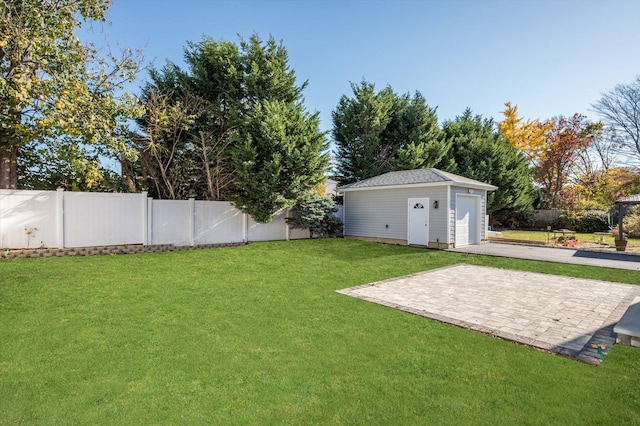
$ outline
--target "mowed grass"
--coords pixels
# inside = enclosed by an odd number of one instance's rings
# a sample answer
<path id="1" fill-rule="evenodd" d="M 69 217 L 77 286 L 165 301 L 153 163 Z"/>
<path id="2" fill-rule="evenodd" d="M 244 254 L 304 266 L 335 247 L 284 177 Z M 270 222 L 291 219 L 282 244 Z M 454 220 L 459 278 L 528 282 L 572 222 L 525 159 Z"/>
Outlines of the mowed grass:
<path id="1" fill-rule="evenodd" d="M 615 345 L 603 365 L 596 367 L 339 294 L 334 290 L 458 263 L 468 263 L 640 284 L 640 272 L 467 255 L 337 239 L 255 243 L 243 247 L 140 255 L 12 260 L 0 260 L 0 424 L 545 424 L 640 424 L 640 349 Z"/>
<path id="2" fill-rule="evenodd" d="M 553 232 L 524 230 L 502 230 L 503 237 L 508 238 L 548 242 L 549 244 L 553 244 Z M 576 233 L 576 237 L 579 243 L 589 242 L 592 243 L 600 243 L 600 236 L 595 236 L 594 233 Z M 640 238 L 627 238 L 628 242 L 628 247 L 636 247 L 640 246 Z M 604 242 L 606 245 L 613 246 L 615 245 L 614 236 L 604 236 Z M 560 234 L 556 234 L 558 237 Z"/>

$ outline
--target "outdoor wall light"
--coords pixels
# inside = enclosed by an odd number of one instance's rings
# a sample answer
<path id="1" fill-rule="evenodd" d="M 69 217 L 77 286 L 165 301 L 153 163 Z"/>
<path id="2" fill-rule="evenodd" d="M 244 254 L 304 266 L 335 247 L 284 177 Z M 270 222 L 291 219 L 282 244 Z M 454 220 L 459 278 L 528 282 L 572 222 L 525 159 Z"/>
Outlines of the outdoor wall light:
<path id="1" fill-rule="evenodd" d="M 438 209 L 439 205 L 439 203 L 437 199 L 435 202 L 434 200 L 433 207 L 434 209 Z"/>
<path id="2" fill-rule="evenodd" d="M 468 193 L 473 194 L 474 192 L 474 190 L 470 188 L 468 189 Z"/>

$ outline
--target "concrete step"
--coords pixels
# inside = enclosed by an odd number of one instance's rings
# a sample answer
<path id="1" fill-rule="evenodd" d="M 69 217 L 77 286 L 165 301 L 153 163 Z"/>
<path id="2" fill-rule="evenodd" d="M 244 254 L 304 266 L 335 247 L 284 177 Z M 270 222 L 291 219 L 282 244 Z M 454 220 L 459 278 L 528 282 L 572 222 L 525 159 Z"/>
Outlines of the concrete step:
<path id="1" fill-rule="evenodd" d="M 635 298 L 621 318 L 615 326 L 614 331 L 617 335 L 617 343 L 630 346 L 640 347 L 640 296 Z"/>

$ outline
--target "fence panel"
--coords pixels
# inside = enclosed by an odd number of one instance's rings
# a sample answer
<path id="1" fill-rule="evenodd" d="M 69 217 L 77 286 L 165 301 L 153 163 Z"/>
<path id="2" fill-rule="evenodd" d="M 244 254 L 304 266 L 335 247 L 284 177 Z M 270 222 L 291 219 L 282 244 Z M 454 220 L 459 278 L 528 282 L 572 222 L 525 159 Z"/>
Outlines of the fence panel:
<path id="1" fill-rule="evenodd" d="M 0 248 L 36 248 L 40 247 L 53 248 L 58 247 L 58 214 L 57 210 L 58 198 L 57 191 L 33 191 L 11 190 L 0 190 Z"/>
<path id="2" fill-rule="evenodd" d="M 196 245 L 203 244 L 209 244 L 243 242 L 245 238 L 244 231 L 245 219 L 245 215 L 234 207 L 231 203 L 215 201 L 195 201 L 194 220 L 195 220 L 194 233 L 194 242 Z"/>
<path id="3" fill-rule="evenodd" d="M 558 209 L 550 209 L 548 210 L 536 210 L 534 213 L 534 226 L 546 226 L 555 224 L 558 221 L 562 211 Z"/>
<path id="4" fill-rule="evenodd" d="M 191 210 L 192 200 L 153 200 L 151 204 L 152 206 L 151 218 L 152 227 L 151 236 L 152 244 L 173 244 L 179 246 L 189 245 L 192 243 L 193 223 L 193 213 Z"/>
<path id="5" fill-rule="evenodd" d="M 271 223 L 259 224 L 227 202 L 183 200 L 151 200 L 146 194 L 88 193 L 57 191 L 0 190 L 0 248 L 18 249 L 43 247 L 48 248 L 81 247 L 133 244 L 172 244 L 177 246 L 228 243 L 248 241 L 264 241 L 309 238 L 309 230 L 289 229 L 286 221 L 287 211 L 278 212 Z"/>
<path id="6" fill-rule="evenodd" d="M 146 194 L 95 193 L 81 192 L 64 192 L 64 247 L 79 247 L 130 244 L 143 244 L 146 231 Z"/>
<path id="7" fill-rule="evenodd" d="M 310 233 L 309 229 L 290 229 L 290 233 L 289 237 L 291 240 L 298 239 L 306 239 L 310 238 Z"/>
<path id="8" fill-rule="evenodd" d="M 285 221 L 286 214 L 286 210 L 284 210 L 275 214 L 273 221 L 266 224 L 262 224 L 255 222 L 250 216 L 248 219 L 248 241 L 264 241 L 287 240 L 287 225 Z"/>

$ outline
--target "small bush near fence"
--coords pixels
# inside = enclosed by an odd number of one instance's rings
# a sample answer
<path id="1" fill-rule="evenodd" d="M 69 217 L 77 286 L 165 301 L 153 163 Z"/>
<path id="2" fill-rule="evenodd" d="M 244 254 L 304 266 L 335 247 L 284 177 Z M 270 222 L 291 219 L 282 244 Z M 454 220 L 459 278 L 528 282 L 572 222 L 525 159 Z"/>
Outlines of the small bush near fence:
<path id="1" fill-rule="evenodd" d="M 634 237 L 640 237 L 640 207 L 636 207 L 627 213 L 625 217 L 623 222 L 624 230 L 629 236 Z"/>
<path id="2" fill-rule="evenodd" d="M 287 223 L 294 229 L 310 229 L 312 239 L 314 236 L 323 238 L 330 237 L 336 237 L 342 233 L 342 221 L 334 215 L 338 212 L 333 200 L 329 197 L 313 193 L 307 195 L 304 199 L 300 200 L 291 210 L 292 217 L 287 218 Z"/>
<path id="3" fill-rule="evenodd" d="M 608 212 L 603 210 L 587 210 L 583 211 L 574 211 L 572 212 L 566 211 L 561 214 L 558 220 L 558 227 L 574 230 L 577 232 L 588 233 L 603 231 L 609 229 Z"/>

